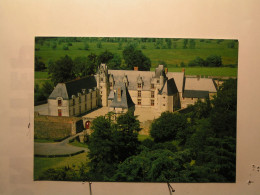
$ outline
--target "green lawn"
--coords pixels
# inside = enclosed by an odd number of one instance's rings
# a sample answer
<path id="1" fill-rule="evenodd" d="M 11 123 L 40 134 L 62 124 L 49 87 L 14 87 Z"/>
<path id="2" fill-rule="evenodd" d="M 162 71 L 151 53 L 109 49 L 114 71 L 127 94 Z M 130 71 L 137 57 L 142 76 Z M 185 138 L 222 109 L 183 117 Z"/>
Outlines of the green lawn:
<path id="1" fill-rule="evenodd" d="M 35 79 L 48 79 L 48 72 L 36 71 L 35 72 Z"/>
<path id="2" fill-rule="evenodd" d="M 76 140 L 75 140 L 72 142 L 68 144 L 75 146 L 80 147 L 88 148 L 88 145 L 84 143 L 82 143 Z"/>
<path id="3" fill-rule="evenodd" d="M 69 157 L 60 157 L 52 158 L 38 157 L 34 157 L 34 179 L 37 180 L 41 174 L 45 171 L 50 168 L 55 168 L 67 166 L 73 167 L 71 166 L 80 166 L 82 162 L 83 163 L 87 162 L 88 158 L 86 153 L 82 153 L 77 155 Z"/>
<path id="4" fill-rule="evenodd" d="M 237 68 L 221 67 L 210 67 L 212 68 L 206 67 L 184 67 L 186 76 L 187 75 L 194 75 L 211 76 L 216 76 L 233 77 L 237 77 Z M 167 71 L 172 72 L 181 72 L 183 68 L 179 67 L 172 67 L 167 69 L 169 70 Z M 154 68 L 150 69 L 153 70 L 154 70 Z"/>

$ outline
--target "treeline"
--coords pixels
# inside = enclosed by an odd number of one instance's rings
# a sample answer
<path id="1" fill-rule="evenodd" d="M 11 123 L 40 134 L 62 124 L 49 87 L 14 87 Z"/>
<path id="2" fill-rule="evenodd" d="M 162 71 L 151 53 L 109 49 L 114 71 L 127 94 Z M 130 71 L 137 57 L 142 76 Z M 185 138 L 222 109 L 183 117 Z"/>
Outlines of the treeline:
<path id="1" fill-rule="evenodd" d="M 71 167 L 56 169 L 52 169 L 45 172 L 40 179 L 55 180 L 76 180 L 99 181 L 149 182 L 235 182 L 236 174 L 236 128 L 237 80 L 228 80 L 221 86 L 213 100 L 208 99 L 204 102 L 198 101 L 194 106 L 190 107 L 190 112 L 185 114 L 165 112 L 157 119 L 152 124 L 150 134 L 153 139 L 147 139 L 141 142 L 138 141 L 137 137 L 140 130 L 139 121 L 130 113 L 119 116 L 116 122 L 111 121 L 109 117 L 98 117 L 93 122 L 92 128 L 94 132 L 90 135 L 88 144 L 90 150 L 88 156 L 90 161 L 80 167 L 76 168 Z"/>
<path id="2" fill-rule="evenodd" d="M 80 56 L 72 59 L 67 55 L 54 62 L 53 60 L 49 60 L 48 65 L 48 72 L 50 77 L 52 81 L 55 85 L 60 82 L 65 82 L 74 79 L 78 77 L 84 77 L 88 75 L 95 74 L 98 66 L 102 63 L 106 63 L 109 69 L 120 69 L 133 70 L 135 66 L 138 66 L 139 70 L 150 70 L 151 64 L 150 59 L 143 54 L 141 50 L 138 50 L 134 45 L 130 44 L 122 50 L 123 56 L 123 60 L 118 54 L 114 54 L 107 50 L 98 55 L 92 53 L 87 56 Z M 43 71 L 46 69 L 46 65 L 43 63 L 39 57 L 35 57 L 35 71 Z"/>
<path id="3" fill-rule="evenodd" d="M 221 67 L 222 65 L 222 60 L 221 56 L 215 55 L 211 55 L 209 56 L 205 59 L 201 58 L 202 57 L 197 57 L 193 60 L 189 61 L 188 66 L 191 67 Z"/>

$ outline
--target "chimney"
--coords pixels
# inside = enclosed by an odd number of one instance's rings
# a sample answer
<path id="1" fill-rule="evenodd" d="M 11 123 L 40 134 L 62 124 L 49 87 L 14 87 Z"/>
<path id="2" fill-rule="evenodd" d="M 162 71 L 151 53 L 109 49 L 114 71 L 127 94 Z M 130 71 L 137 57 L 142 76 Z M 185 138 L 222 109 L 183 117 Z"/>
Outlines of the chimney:
<path id="1" fill-rule="evenodd" d="M 120 103 L 121 99 L 121 88 L 118 88 L 117 91 L 117 99 Z"/>
<path id="2" fill-rule="evenodd" d="M 182 68 L 182 72 L 186 73 L 185 72 L 185 68 Z"/>
<path id="3" fill-rule="evenodd" d="M 168 72 L 168 68 L 165 68 L 165 74 L 169 73 Z"/>
<path id="4" fill-rule="evenodd" d="M 138 71 L 138 67 L 136 67 L 138 66 L 134 67 L 134 71 Z"/>

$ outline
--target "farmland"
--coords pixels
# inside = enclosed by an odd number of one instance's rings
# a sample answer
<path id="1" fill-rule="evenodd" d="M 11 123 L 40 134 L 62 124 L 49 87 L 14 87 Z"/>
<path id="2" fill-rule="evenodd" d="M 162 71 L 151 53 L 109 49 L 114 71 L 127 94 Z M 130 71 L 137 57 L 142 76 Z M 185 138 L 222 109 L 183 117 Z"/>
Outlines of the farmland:
<path id="1" fill-rule="evenodd" d="M 158 39 L 154 42 L 142 42 L 141 39 L 122 39 L 125 41 L 111 42 L 99 41 L 103 45 L 99 48 L 97 47 L 98 39 L 92 40 L 90 37 L 87 41 L 77 42 L 70 42 L 71 46 L 68 46 L 68 50 L 64 50 L 63 46 L 68 43 L 51 39 L 50 40 L 46 40 L 42 43 L 36 43 L 35 47 L 36 49 L 35 56 L 40 57 L 43 62 L 48 65 L 49 60 L 55 61 L 62 57 L 66 55 L 70 56 L 73 59 L 79 56 L 86 56 L 92 53 L 99 54 L 107 50 L 122 57 L 122 52 L 125 46 L 129 44 L 133 44 L 145 54 L 151 61 L 152 67 L 156 67 L 159 63 L 163 62 L 170 68 L 178 66 L 183 62 L 185 64 L 199 56 L 204 59 L 213 54 L 218 55 L 222 57 L 222 61 L 224 66 L 231 65 L 237 66 L 238 52 L 238 42 L 235 42 L 234 48 L 229 48 L 228 45 L 232 40 L 213 40 L 195 39 L 195 48 L 192 49 L 187 46 L 186 50 L 183 47 L 183 39 L 172 39 L 172 45 L 170 49 L 166 47 L 166 44 L 163 39 Z M 51 46 L 54 42 L 58 44 L 54 50 Z M 84 44 L 88 43 L 88 50 L 84 50 Z M 155 42 L 159 40 L 159 43 Z"/>

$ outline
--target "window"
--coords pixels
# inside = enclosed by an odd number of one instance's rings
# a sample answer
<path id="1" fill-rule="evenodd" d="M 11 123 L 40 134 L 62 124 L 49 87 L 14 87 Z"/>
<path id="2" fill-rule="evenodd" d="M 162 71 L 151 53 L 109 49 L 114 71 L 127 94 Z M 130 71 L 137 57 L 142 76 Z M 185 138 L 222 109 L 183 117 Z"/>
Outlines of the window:
<path id="1" fill-rule="evenodd" d="M 138 97 L 141 97 L 141 91 L 138 91 Z"/>
<path id="2" fill-rule="evenodd" d="M 87 95 L 85 95 L 85 103 L 87 100 Z"/>
<path id="3" fill-rule="evenodd" d="M 103 78 L 101 78 L 102 83 L 103 82 Z"/>
<path id="4" fill-rule="evenodd" d="M 81 103 L 81 97 L 79 97 L 79 103 Z"/>
<path id="5" fill-rule="evenodd" d="M 114 86 L 113 85 L 111 81 L 110 83 L 110 87 Z"/>
<path id="6" fill-rule="evenodd" d="M 58 100 L 58 106 L 62 106 L 62 100 Z"/>
<path id="7" fill-rule="evenodd" d="M 138 99 L 138 105 L 141 105 L 141 99 Z"/>
<path id="8" fill-rule="evenodd" d="M 73 99 L 73 105 L 75 105 L 75 99 Z"/>
<path id="9" fill-rule="evenodd" d="M 102 86 L 100 86 L 100 89 L 102 89 Z"/>
<path id="10" fill-rule="evenodd" d="M 79 106 L 79 114 L 81 114 L 81 106 Z"/>
<path id="11" fill-rule="evenodd" d="M 165 106 L 165 104 L 162 105 Z"/>
<path id="12" fill-rule="evenodd" d="M 154 106 L 154 100 L 151 100 L 151 106 Z"/>
<path id="13" fill-rule="evenodd" d="M 151 84 L 151 89 L 154 89 L 154 84 Z"/>
<path id="14" fill-rule="evenodd" d="M 151 98 L 154 98 L 154 91 L 151 91 Z"/>
<path id="15" fill-rule="evenodd" d="M 58 109 L 58 116 L 62 116 L 62 110 L 60 109 Z"/>
<path id="16" fill-rule="evenodd" d="M 165 99 L 165 96 L 162 97 Z"/>
<path id="17" fill-rule="evenodd" d="M 141 83 L 138 83 L 138 88 L 141 88 Z"/>
<path id="18" fill-rule="evenodd" d="M 157 80 L 157 83 L 159 83 L 159 80 Z"/>

